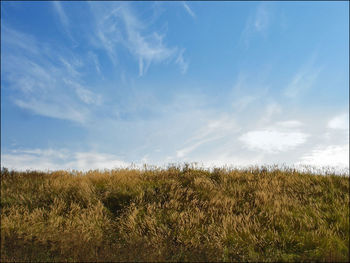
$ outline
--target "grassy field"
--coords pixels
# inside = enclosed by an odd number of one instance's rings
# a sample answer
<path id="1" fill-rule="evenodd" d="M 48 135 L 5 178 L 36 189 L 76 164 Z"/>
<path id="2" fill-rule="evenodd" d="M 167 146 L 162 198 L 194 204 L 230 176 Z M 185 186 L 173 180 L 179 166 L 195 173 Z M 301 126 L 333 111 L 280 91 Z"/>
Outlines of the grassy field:
<path id="1" fill-rule="evenodd" d="M 291 169 L 267 169 L 263 167 L 242 170 L 234 169 L 215 169 L 211 171 L 184 165 L 170 167 L 166 169 L 122 169 L 109 171 L 69 172 L 65 171 L 45 172 L 16 172 L 3 169 L 1 175 L 1 261 L 129 261 L 298 261 L 349 261 L 349 176 L 319 175 L 298 172 Z"/>

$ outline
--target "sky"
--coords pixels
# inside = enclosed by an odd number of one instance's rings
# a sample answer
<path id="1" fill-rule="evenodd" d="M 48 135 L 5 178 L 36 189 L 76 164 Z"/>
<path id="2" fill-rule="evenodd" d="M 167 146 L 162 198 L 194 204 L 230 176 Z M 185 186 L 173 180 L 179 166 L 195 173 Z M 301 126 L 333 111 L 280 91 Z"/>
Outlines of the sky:
<path id="1" fill-rule="evenodd" d="M 17 170 L 32 169 L 46 170 L 67 169 L 109 169 L 137 164 L 164 165 L 175 163 L 196 162 L 202 166 L 295 165 L 328 166 L 345 169 L 349 167 L 349 2 L 215 2 L 53 2 L 17 2 L 1 2 L 1 166 Z"/>

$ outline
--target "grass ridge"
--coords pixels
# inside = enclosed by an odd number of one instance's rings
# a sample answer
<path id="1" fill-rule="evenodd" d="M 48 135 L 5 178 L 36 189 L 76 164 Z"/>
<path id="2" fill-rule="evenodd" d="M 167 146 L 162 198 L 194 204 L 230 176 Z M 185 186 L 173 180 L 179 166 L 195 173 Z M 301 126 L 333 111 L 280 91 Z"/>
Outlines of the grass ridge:
<path id="1" fill-rule="evenodd" d="M 210 170 L 187 164 L 161 168 L 98 170 L 84 172 L 74 171 L 29 171 L 23 172 L 1 169 L 1 262 L 30 261 L 67 261 L 71 262 L 130 261 L 236 261 L 276 261 L 291 262 L 316 261 L 331 262 L 349 262 L 349 176 L 330 174 L 324 175 L 279 168 L 254 167 L 242 169 L 217 168 Z"/>

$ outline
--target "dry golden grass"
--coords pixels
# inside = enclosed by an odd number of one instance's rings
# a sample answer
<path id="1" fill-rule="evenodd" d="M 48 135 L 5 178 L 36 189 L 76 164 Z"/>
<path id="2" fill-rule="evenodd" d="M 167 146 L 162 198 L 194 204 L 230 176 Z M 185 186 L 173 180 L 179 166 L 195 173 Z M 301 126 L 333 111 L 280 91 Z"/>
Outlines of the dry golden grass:
<path id="1" fill-rule="evenodd" d="M 69 172 L 65 171 L 47 172 L 10 172 L 3 168 L 1 175 L 1 261 L 70 261 L 74 262 L 89 261 L 283 261 L 349 261 L 349 177 L 342 175 L 321 175 L 301 173 L 291 169 L 269 169 L 265 167 L 242 170 L 232 169 L 216 169 L 210 171 L 185 165 L 181 167 L 172 166 L 167 169 L 122 169 L 109 171 Z"/>

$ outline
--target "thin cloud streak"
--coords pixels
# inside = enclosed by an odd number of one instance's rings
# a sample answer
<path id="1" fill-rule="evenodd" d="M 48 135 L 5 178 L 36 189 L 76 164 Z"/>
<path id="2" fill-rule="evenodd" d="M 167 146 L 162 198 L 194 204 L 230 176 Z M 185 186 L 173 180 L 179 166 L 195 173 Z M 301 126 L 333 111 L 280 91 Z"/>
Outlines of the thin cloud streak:
<path id="1" fill-rule="evenodd" d="M 291 80 L 287 87 L 284 91 L 284 95 L 289 98 L 295 98 L 312 88 L 322 70 L 322 68 L 317 66 L 315 66 L 315 56 L 313 56 L 299 69 Z"/>
<path id="2" fill-rule="evenodd" d="M 272 16 L 271 12 L 266 4 L 267 3 L 261 3 L 255 10 L 254 14 L 250 15 L 247 20 L 245 27 L 241 33 L 240 42 L 243 43 L 247 49 L 250 43 L 255 34 L 265 37 L 267 36 L 267 32 L 271 24 L 271 16 Z"/>
<path id="3" fill-rule="evenodd" d="M 196 18 L 196 15 L 186 2 L 182 2 L 183 6 L 186 11 L 191 17 Z"/>
<path id="4" fill-rule="evenodd" d="M 189 65 L 188 61 L 186 61 L 183 55 L 183 54 L 185 50 L 186 49 L 182 49 L 179 53 L 177 59 L 176 58 L 175 63 L 179 65 L 180 69 L 182 74 L 186 74 L 186 73 L 188 69 Z"/>
<path id="5" fill-rule="evenodd" d="M 266 6 L 262 5 L 260 5 L 257 9 L 254 21 L 254 29 L 258 32 L 264 32 L 268 28 L 270 21 L 270 14 L 268 11 Z"/>
<path id="6" fill-rule="evenodd" d="M 25 101 L 18 99 L 14 100 L 15 105 L 23 109 L 28 110 L 36 114 L 43 116 L 60 119 L 64 120 L 68 120 L 82 124 L 86 122 L 89 114 L 88 109 L 76 108 L 66 101 L 62 103 L 55 101 L 41 101 L 34 98 Z"/>
<path id="7" fill-rule="evenodd" d="M 205 125 L 193 133 L 193 135 L 189 138 L 185 144 L 186 146 L 176 151 L 176 156 L 179 158 L 185 157 L 191 152 L 192 152 L 199 147 L 209 142 L 217 141 L 217 140 L 230 137 L 232 134 L 236 133 L 241 129 L 237 125 L 234 116 L 224 114 L 220 114 L 216 119 L 210 119 L 206 120 Z"/>
<path id="8" fill-rule="evenodd" d="M 103 77 L 101 70 L 101 67 L 98 56 L 94 53 L 94 52 L 90 51 L 89 50 L 88 55 L 91 59 L 95 66 L 96 72 L 102 76 Z"/>
<path id="9" fill-rule="evenodd" d="M 62 25 L 65 32 L 71 41 L 73 42 L 74 46 L 77 46 L 78 44 L 73 37 L 71 31 L 70 26 L 70 22 L 68 17 L 62 5 L 61 1 L 53 1 L 52 3 L 54 11 L 55 11 L 59 19 L 59 20 Z"/>
<path id="10" fill-rule="evenodd" d="M 52 4 L 54 8 L 54 9 L 58 15 L 59 18 L 61 22 L 65 28 L 67 30 L 69 27 L 69 20 L 62 6 L 60 1 L 53 1 Z"/>

